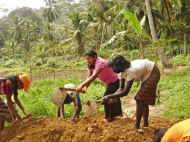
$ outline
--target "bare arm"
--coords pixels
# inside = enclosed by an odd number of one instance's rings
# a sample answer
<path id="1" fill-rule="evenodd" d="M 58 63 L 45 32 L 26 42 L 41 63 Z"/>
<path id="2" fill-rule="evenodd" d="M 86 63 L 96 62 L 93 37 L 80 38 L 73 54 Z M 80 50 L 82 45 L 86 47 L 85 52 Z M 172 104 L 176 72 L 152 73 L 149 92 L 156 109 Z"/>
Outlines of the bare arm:
<path id="1" fill-rule="evenodd" d="M 18 91 L 16 89 L 14 92 L 14 99 L 16 104 L 17 104 L 24 114 L 24 115 L 28 115 L 27 114 L 25 110 L 18 97 Z"/>
<path id="2" fill-rule="evenodd" d="M 95 70 L 93 74 L 86 79 L 79 87 L 80 88 L 76 89 L 80 91 L 82 88 L 87 87 L 93 82 L 91 81 L 93 81 L 97 78 L 98 74 L 102 71 L 102 68 L 99 68 Z"/>
<path id="3" fill-rule="evenodd" d="M 21 118 L 16 111 L 16 107 L 15 109 L 14 104 L 11 97 L 13 96 L 11 95 L 6 95 L 6 96 L 8 107 L 9 110 L 12 118 L 12 120 L 19 119 L 20 121 Z"/>
<path id="4" fill-rule="evenodd" d="M 125 85 L 125 79 L 123 78 L 121 79 L 120 80 L 120 89 L 124 89 Z"/>
<path id="5" fill-rule="evenodd" d="M 116 98 L 120 97 L 127 96 L 131 88 L 134 81 L 135 80 L 131 80 L 130 82 L 129 80 L 125 86 L 124 85 L 122 89 L 112 94 L 106 96 L 106 99 Z"/>

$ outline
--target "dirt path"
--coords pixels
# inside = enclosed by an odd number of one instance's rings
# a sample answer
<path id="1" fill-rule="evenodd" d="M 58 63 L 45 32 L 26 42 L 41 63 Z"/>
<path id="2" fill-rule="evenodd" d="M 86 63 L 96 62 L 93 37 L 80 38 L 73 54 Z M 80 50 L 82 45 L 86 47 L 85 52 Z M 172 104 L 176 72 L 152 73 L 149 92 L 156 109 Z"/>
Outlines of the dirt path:
<path id="1" fill-rule="evenodd" d="M 136 101 L 135 103 L 134 97 L 135 95 L 134 94 L 130 94 L 129 96 L 122 98 L 122 105 L 123 111 L 125 116 L 134 117 L 135 117 L 136 107 Z M 164 110 L 162 109 L 164 109 L 164 105 L 162 103 L 154 106 L 150 106 L 150 116 L 152 116 L 156 117 L 161 116 Z"/>

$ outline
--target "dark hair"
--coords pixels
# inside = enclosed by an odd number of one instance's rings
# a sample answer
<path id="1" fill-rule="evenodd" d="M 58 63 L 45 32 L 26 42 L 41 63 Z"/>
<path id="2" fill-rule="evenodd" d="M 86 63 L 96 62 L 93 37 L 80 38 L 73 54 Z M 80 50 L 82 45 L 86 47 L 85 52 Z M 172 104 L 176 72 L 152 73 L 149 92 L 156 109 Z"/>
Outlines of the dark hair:
<path id="1" fill-rule="evenodd" d="M 161 142 L 162 139 L 167 130 L 167 128 L 157 128 L 159 129 L 155 129 L 153 138 L 153 142 Z"/>
<path id="2" fill-rule="evenodd" d="M 123 72 L 131 66 L 130 60 L 129 62 L 125 57 L 124 57 L 120 55 L 117 56 L 111 60 L 108 64 L 109 67 L 113 67 L 112 68 L 115 73 L 118 73 Z"/>
<path id="3" fill-rule="evenodd" d="M 85 56 L 87 56 L 95 58 L 97 57 L 97 53 L 93 50 L 89 50 L 86 54 L 85 52 Z"/>
<path id="4" fill-rule="evenodd" d="M 19 88 L 19 84 L 23 84 L 22 83 L 18 77 L 19 76 L 13 75 L 11 76 L 7 76 L 6 79 L 10 80 L 12 84 L 12 90 L 14 94 Z"/>

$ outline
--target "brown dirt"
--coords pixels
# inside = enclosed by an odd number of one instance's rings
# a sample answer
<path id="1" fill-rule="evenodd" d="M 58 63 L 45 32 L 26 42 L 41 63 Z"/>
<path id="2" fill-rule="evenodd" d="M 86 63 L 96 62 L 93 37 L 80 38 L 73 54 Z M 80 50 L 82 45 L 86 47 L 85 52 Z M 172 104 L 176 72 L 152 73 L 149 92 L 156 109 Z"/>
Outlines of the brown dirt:
<path id="1" fill-rule="evenodd" d="M 145 130 L 143 134 L 138 133 L 134 128 L 134 120 L 129 118 L 118 118 L 114 121 L 110 123 L 104 122 L 102 114 L 98 114 L 92 118 L 81 118 L 79 122 L 74 123 L 67 119 L 59 120 L 56 118 L 51 117 L 45 118 L 30 118 L 26 119 L 21 122 L 18 122 L 9 127 L 4 130 L 0 136 L 0 142 L 151 142 L 153 134 L 155 128 L 160 127 L 168 127 L 175 121 L 168 120 L 161 118 L 155 117 L 151 118 L 151 123 L 149 129 Z"/>

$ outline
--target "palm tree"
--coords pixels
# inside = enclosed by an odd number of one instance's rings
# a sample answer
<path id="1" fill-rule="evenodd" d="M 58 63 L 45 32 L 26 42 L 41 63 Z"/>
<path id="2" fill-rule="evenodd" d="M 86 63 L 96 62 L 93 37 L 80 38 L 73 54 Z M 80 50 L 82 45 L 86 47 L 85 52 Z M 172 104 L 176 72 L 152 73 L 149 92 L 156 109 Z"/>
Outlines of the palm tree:
<path id="1" fill-rule="evenodd" d="M 54 29 L 55 23 L 54 23 L 57 18 L 58 18 L 59 14 L 57 7 L 58 6 L 56 1 L 54 0 L 45 0 L 46 4 L 46 8 L 44 10 L 44 14 L 43 12 L 44 17 L 47 21 L 47 25 L 48 37 L 49 45 L 50 47 L 53 46 L 54 38 Z M 54 54 L 54 57 L 56 53 L 54 52 L 56 52 L 54 48 L 53 56 Z M 46 35 L 45 36 L 46 38 Z"/>
<path id="2" fill-rule="evenodd" d="M 151 34 L 153 41 L 157 41 L 158 37 L 157 39 L 157 35 L 156 32 L 153 18 L 152 13 L 150 2 L 150 0 L 145 0 L 145 3 L 147 11 L 148 19 L 150 28 Z"/>
<path id="3" fill-rule="evenodd" d="M 145 0 L 145 3 L 147 11 L 148 18 L 150 29 L 153 42 L 159 41 L 158 40 L 157 34 L 156 32 L 154 22 L 154 18 L 153 20 L 151 5 L 150 0 Z M 163 66 L 167 68 L 170 68 L 172 66 L 170 62 L 169 61 L 168 57 L 164 55 L 164 50 L 161 46 L 157 51 L 157 52 L 159 56 Z"/>
<path id="4" fill-rule="evenodd" d="M 94 28 L 96 29 L 97 33 L 95 36 L 97 37 L 96 42 L 97 40 L 95 48 L 100 49 L 101 45 L 102 44 L 107 40 L 113 36 L 114 32 L 112 25 L 113 21 L 117 14 L 117 11 L 116 11 L 119 6 L 119 4 L 117 1 L 99 0 L 92 0 L 92 3 L 89 9 L 90 22 L 93 23 L 94 23 Z"/>
<path id="5" fill-rule="evenodd" d="M 79 55 L 82 55 L 83 54 L 85 49 L 84 48 L 85 42 L 84 37 L 84 33 L 86 28 L 88 24 L 88 22 L 84 19 L 82 17 L 79 12 L 74 11 L 69 14 L 69 18 L 71 19 L 73 25 L 74 31 L 74 32 L 73 36 L 76 41 L 78 46 L 77 51 Z"/>

